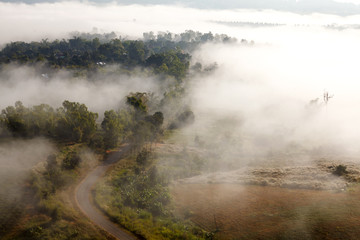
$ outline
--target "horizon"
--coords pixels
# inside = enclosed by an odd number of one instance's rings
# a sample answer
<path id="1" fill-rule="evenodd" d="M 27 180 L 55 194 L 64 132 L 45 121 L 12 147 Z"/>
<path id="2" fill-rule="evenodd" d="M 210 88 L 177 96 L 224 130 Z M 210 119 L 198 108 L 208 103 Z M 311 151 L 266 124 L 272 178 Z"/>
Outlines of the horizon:
<path id="1" fill-rule="evenodd" d="M 261 0 L 242 0 L 238 1 L 228 0 L 219 2 L 219 1 L 212 0 L 208 1 L 200 0 L 193 1 L 189 0 L 184 1 L 164 0 L 92 0 L 88 1 L 79 0 L 70 2 L 76 2 L 98 4 L 110 4 L 114 3 L 122 5 L 132 5 L 136 4 L 143 5 L 171 5 L 202 9 L 213 9 L 224 10 L 245 9 L 268 10 L 272 10 L 297 13 L 302 14 L 311 14 L 315 13 L 332 14 L 342 16 L 360 15 L 360 0 L 284 0 L 269 0 L 265 1 Z M 5 0 L 0 0 L 0 2 L 33 4 L 46 3 L 51 3 L 68 2 L 63 0 L 11 0 L 13 1 Z"/>

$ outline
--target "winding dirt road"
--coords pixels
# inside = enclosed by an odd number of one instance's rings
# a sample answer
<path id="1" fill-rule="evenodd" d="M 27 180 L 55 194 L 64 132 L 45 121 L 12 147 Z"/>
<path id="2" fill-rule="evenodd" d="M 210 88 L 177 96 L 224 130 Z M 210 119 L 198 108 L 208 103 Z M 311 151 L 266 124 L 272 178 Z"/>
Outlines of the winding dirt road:
<path id="1" fill-rule="evenodd" d="M 110 155 L 103 164 L 97 167 L 85 177 L 85 179 L 79 184 L 75 190 L 75 199 L 77 204 L 83 213 L 94 223 L 116 238 L 123 240 L 133 240 L 138 239 L 121 229 L 101 213 L 99 209 L 96 208 L 92 202 L 92 195 L 91 193 L 96 182 L 103 176 L 110 166 L 121 158 L 128 149 L 128 147 L 123 147 L 121 150 Z"/>

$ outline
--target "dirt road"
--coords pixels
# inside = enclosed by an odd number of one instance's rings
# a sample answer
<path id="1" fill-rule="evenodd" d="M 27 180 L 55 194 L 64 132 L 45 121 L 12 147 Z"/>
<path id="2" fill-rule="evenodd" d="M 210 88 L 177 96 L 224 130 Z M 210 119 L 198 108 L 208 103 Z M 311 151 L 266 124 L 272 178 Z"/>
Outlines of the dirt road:
<path id="1" fill-rule="evenodd" d="M 132 240 L 136 238 L 123 230 L 113 223 L 97 209 L 94 205 L 92 201 L 92 196 L 91 192 L 96 182 L 104 175 L 107 170 L 112 164 L 120 159 L 127 150 L 127 148 L 125 147 L 118 152 L 111 154 L 103 164 L 97 167 L 85 177 L 85 178 L 78 186 L 75 191 L 75 198 L 78 205 L 82 212 L 94 223 L 118 239 L 125 240 Z"/>

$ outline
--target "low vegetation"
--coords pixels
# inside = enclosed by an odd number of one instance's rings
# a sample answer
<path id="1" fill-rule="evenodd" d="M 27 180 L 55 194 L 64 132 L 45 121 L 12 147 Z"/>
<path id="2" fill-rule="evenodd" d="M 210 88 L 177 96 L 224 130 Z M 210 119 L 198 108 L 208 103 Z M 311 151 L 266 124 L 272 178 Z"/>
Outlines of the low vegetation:
<path id="1" fill-rule="evenodd" d="M 345 169 L 347 169 L 347 167 L 343 165 L 339 165 L 337 166 L 336 166 L 333 172 L 334 175 L 341 176 L 345 175 L 349 172 Z"/>
<path id="2" fill-rule="evenodd" d="M 80 176 L 87 171 L 91 165 L 96 164 L 95 159 L 89 159 L 87 147 L 83 144 L 77 144 L 66 146 L 59 144 L 58 147 L 60 149 L 49 155 L 43 164 L 37 164 L 29 174 L 24 173 L 25 179 L 22 179 L 22 185 L 27 184 L 21 188 L 12 183 L 6 185 L 11 188 L 21 190 L 21 195 L 17 195 L 16 201 L 8 202 L 3 202 L 6 198 L 1 198 L 1 206 L 3 206 L 0 222 L 1 229 L 0 233 L 1 239 L 105 239 L 109 239 L 101 233 L 99 229 L 94 228 L 87 220 L 83 220 L 71 202 L 72 185 L 78 181 Z"/>
<path id="3" fill-rule="evenodd" d="M 173 203 L 169 192 L 168 179 L 164 173 L 159 171 L 154 163 L 157 160 L 152 156 L 148 156 L 146 151 L 142 151 L 136 156 L 129 156 L 126 160 L 119 162 L 115 168 L 110 172 L 106 178 L 97 185 L 95 195 L 95 200 L 98 206 L 115 222 L 129 230 L 138 236 L 145 239 L 212 239 L 212 234 L 205 231 L 185 219 L 176 217 L 173 213 Z M 148 159 L 145 162 L 144 157 Z"/>

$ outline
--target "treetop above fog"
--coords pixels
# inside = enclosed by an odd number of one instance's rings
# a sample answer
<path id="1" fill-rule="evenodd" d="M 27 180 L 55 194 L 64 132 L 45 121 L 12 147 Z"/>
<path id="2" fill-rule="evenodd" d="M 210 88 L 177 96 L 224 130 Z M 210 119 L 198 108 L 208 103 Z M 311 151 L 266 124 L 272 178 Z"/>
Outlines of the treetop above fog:
<path id="1" fill-rule="evenodd" d="M 23 64 L 27 64 L 46 63 L 46 65 L 54 69 L 66 68 L 67 69 L 97 69 L 103 67 L 108 64 L 121 64 L 124 68 L 129 69 L 136 67 L 149 67 L 153 69 L 155 74 L 164 74 L 179 79 L 183 78 L 188 70 L 192 52 L 200 45 L 209 42 L 233 42 L 237 40 L 224 35 L 214 34 L 210 32 L 204 34 L 190 30 L 180 34 L 162 33 L 155 35 L 153 32 L 145 33 L 143 39 L 139 40 L 128 40 L 116 37 L 116 34 L 95 34 L 75 33 L 74 37 L 67 40 L 64 39 L 60 40 L 49 41 L 45 39 L 40 42 L 32 42 L 28 43 L 19 41 L 7 44 L 0 52 L 0 65 L 12 63 Z"/>

